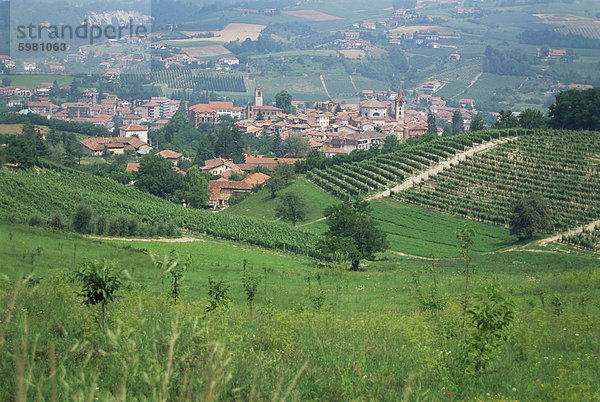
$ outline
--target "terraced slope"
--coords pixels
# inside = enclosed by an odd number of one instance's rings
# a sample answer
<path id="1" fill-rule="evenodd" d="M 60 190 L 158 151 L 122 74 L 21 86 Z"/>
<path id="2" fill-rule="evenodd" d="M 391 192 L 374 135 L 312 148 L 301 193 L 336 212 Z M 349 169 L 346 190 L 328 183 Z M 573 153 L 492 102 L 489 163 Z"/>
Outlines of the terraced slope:
<path id="1" fill-rule="evenodd" d="M 32 170 L 16 173 L 0 170 L 0 218 L 10 214 L 20 221 L 25 221 L 31 214 L 38 213 L 48 218 L 54 213 L 59 212 L 66 216 L 71 216 L 79 203 L 87 203 L 96 213 L 109 215 L 114 214 L 134 215 L 144 222 L 151 223 L 169 220 L 190 231 L 205 233 L 227 239 L 246 242 L 268 248 L 285 249 L 306 255 L 319 256 L 315 246 L 319 236 L 293 228 L 288 224 L 243 216 L 218 214 L 206 211 L 185 208 L 138 190 L 133 187 L 120 184 L 112 180 L 68 169 L 43 169 L 38 172 Z"/>
<path id="2" fill-rule="evenodd" d="M 570 228 L 599 219 L 600 212 L 600 132 L 545 131 L 521 136 L 486 153 L 476 155 L 472 158 L 446 170 L 396 196 L 407 202 L 477 219 L 504 225 L 509 222 L 512 202 L 518 197 L 537 192 L 547 201 L 554 219 L 553 227 L 557 230 Z"/>
<path id="3" fill-rule="evenodd" d="M 350 196 L 364 196 L 381 192 L 393 187 L 407 178 L 426 170 L 444 161 L 451 159 L 455 155 L 477 145 L 502 138 L 526 135 L 532 132 L 525 130 L 489 130 L 462 134 L 456 136 L 437 138 L 431 141 L 407 147 L 398 152 L 381 155 L 375 158 L 359 162 L 333 166 L 325 169 L 315 169 L 307 174 L 307 178 L 312 182 L 341 199 L 346 199 Z"/>

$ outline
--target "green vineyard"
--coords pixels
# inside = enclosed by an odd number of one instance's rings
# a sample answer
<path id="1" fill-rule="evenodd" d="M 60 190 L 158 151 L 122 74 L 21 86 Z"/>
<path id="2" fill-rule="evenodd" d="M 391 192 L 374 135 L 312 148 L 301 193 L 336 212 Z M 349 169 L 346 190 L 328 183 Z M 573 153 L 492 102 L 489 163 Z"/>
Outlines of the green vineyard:
<path id="1" fill-rule="evenodd" d="M 585 229 L 580 233 L 569 235 L 562 236 L 559 242 L 569 245 L 593 251 L 598 251 L 600 246 L 600 225 L 596 225 L 592 230 Z"/>
<path id="2" fill-rule="evenodd" d="M 551 212 L 554 229 L 563 229 L 576 226 L 596 220 L 600 214 L 600 134 L 592 132 L 545 131 L 523 135 L 488 152 L 477 155 L 443 172 L 423 183 L 397 195 L 401 199 L 410 203 L 476 219 L 503 225 L 508 224 L 514 199 L 530 194 L 539 194 L 546 200 Z"/>
<path id="3" fill-rule="evenodd" d="M 189 69 L 172 69 L 159 70 L 153 71 L 150 75 L 151 81 L 158 84 L 165 84 L 171 89 L 192 89 L 213 91 L 236 92 L 246 93 L 246 88 L 243 77 L 239 75 L 215 73 L 209 73 L 197 70 Z M 141 75 L 137 78 L 143 78 Z"/>
<path id="4" fill-rule="evenodd" d="M 134 215 L 146 224 L 153 224 L 168 220 L 192 232 L 208 234 L 226 239 L 245 242 L 268 248 L 287 250 L 301 254 L 320 257 L 316 247 L 319 237 L 313 234 L 298 230 L 285 223 L 268 221 L 237 215 L 214 214 L 210 212 L 182 207 L 138 190 L 133 187 L 120 184 L 112 180 L 77 171 L 62 169 L 56 171 L 48 170 L 13 173 L 0 170 L 0 210 L 4 215 L 11 214 L 13 219 L 23 222 L 32 214 L 40 214 L 47 218 L 58 211 L 65 216 L 71 216 L 79 203 L 84 203 L 93 208 L 96 213 L 111 215 Z"/>
<path id="5" fill-rule="evenodd" d="M 450 137 L 437 138 L 429 142 L 407 147 L 395 153 L 385 154 L 361 162 L 339 165 L 322 169 L 314 169 L 306 175 L 312 182 L 340 199 L 346 199 L 350 196 L 362 196 L 375 192 L 384 190 L 409 177 L 434 165 L 441 160 L 448 158 L 475 145 L 495 139 L 526 134 L 527 130 L 491 130 L 471 133 L 467 133 Z"/>

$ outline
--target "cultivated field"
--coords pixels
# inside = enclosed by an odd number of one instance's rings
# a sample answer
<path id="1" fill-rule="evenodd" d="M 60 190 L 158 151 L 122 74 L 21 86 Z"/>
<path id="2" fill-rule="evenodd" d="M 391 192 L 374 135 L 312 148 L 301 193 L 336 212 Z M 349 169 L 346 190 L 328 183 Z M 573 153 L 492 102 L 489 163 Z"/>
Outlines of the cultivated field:
<path id="1" fill-rule="evenodd" d="M 212 57 L 230 54 L 230 51 L 221 45 L 211 45 L 209 46 L 202 46 L 182 47 L 185 53 L 192 57 Z"/>
<path id="2" fill-rule="evenodd" d="M 297 10 L 295 11 L 283 11 L 283 13 L 289 15 L 314 21 L 322 21 L 339 20 L 343 18 L 313 10 Z"/>
<path id="3" fill-rule="evenodd" d="M 247 39 L 256 40 L 260 34 L 266 27 L 266 25 L 242 23 L 230 23 L 221 30 L 216 31 L 212 31 L 215 36 L 211 38 L 194 38 L 194 40 L 200 40 L 210 42 L 224 42 L 239 41 L 241 42 Z M 205 31 L 183 31 L 183 33 L 192 36 L 199 34 L 205 33 Z"/>

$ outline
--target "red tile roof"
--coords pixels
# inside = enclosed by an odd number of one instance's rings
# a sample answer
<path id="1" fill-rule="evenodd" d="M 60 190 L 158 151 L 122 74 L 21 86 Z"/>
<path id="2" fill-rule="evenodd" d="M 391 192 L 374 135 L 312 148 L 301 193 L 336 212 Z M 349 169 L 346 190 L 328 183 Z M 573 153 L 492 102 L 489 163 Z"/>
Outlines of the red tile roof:
<path id="1" fill-rule="evenodd" d="M 165 159 L 178 159 L 184 156 L 182 154 L 175 151 L 169 150 L 164 150 L 157 153 L 155 154 L 162 157 Z"/>

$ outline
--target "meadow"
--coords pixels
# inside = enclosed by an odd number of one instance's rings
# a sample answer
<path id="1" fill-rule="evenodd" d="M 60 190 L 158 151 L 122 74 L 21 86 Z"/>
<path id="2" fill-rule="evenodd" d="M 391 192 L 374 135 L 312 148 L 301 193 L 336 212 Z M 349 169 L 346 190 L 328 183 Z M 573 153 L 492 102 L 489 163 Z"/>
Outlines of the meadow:
<path id="1" fill-rule="evenodd" d="M 300 177 L 283 190 L 277 193 L 280 195 L 290 192 L 294 192 L 300 194 L 309 206 L 306 218 L 298 224 L 309 223 L 321 218 L 325 208 L 336 203 L 336 199 L 328 193 L 307 181 L 305 177 Z M 239 203 L 223 210 L 222 214 L 228 214 L 241 215 L 272 220 L 277 219 L 275 215 L 275 210 L 278 200 L 272 197 L 270 190 L 264 189 L 250 196 Z"/>
<path id="2" fill-rule="evenodd" d="M 432 261 L 404 258 L 388 252 L 356 273 L 311 259 L 203 236 L 193 242 L 181 243 L 96 240 L 62 232 L 3 223 L 0 227 L 2 269 L 0 277 L 0 302 L 6 307 L 0 325 L 0 399 L 40 398 L 53 400 L 122 399 L 325 399 L 434 400 L 461 399 L 496 400 L 590 400 L 599 398 L 600 325 L 595 318 L 600 312 L 598 260 L 592 253 L 514 252 L 473 256 L 472 307 L 485 306 L 486 289 L 495 288 L 508 300 L 515 318 L 506 331 L 506 337 L 490 355 L 485 368 L 476 370 L 468 358 L 470 340 L 477 339 L 478 331 L 468 318 L 464 343 L 460 341 L 463 260 L 454 258 Z M 73 278 L 73 267 L 90 258 L 109 258 L 130 274 L 107 310 L 108 331 L 101 330 L 97 307 L 83 305 L 76 293 L 81 285 Z M 190 262 L 184 274 L 182 294 L 176 306 L 168 302 L 169 281 L 152 263 L 148 253 L 167 254 L 173 249 Z M 209 276 L 229 287 L 230 306 L 207 312 Z M 243 287 L 244 272 L 258 276 L 259 282 L 251 309 Z M 439 309 L 430 310 L 426 301 L 434 293 L 441 303 Z"/>
<path id="3" fill-rule="evenodd" d="M 62 86 L 70 84 L 73 80 L 73 77 L 68 75 L 48 74 L 0 74 L 0 80 L 5 79 L 5 78 L 10 80 L 11 85 L 18 86 L 25 86 L 33 90 L 43 82 L 51 82 L 57 81 L 58 85 Z"/>

